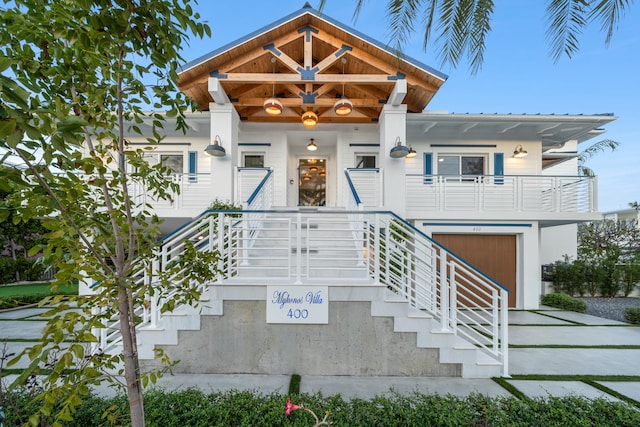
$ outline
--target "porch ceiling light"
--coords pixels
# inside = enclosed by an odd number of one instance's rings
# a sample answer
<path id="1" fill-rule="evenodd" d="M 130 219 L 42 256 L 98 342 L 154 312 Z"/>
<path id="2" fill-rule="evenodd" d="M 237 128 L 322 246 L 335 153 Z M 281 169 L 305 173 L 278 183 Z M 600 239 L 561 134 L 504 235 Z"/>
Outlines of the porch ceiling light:
<path id="1" fill-rule="evenodd" d="M 340 116 L 344 116 L 348 115 L 352 112 L 353 106 L 352 102 L 343 95 L 342 98 L 338 99 L 335 103 L 333 108 L 335 113 Z"/>
<path id="2" fill-rule="evenodd" d="M 345 97 L 345 84 L 343 80 L 342 89 L 342 93 L 341 98 L 336 101 L 333 108 L 335 113 L 340 116 L 344 116 L 348 115 L 352 112 L 353 108 L 353 103 L 349 99 Z M 341 58 L 342 66 L 342 74 L 344 77 L 344 67 L 346 63 L 346 58 Z"/>
<path id="3" fill-rule="evenodd" d="M 273 70 L 274 78 L 274 82 L 272 85 L 272 96 L 263 103 L 263 107 L 266 113 L 273 116 L 276 116 L 281 114 L 283 110 L 283 106 L 281 102 L 275 97 L 275 66 L 276 58 L 272 57 L 271 59 Z"/>
<path id="4" fill-rule="evenodd" d="M 514 152 L 513 157 L 518 158 L 523 158 L 527 156 L 528 154 L 529 153 L 525 150 L 523 148 L 521 145 L 519 145 L 515 148 Z"/>
<path id="5" fill-rule="evenodd" d="M 309 110 L 304 113 L 301 118 L 303 125 L 308 128 L 312 128 L 316 126 L 318 122 L 318 117 L 313 111 Z"/>
<path id="6" fill-rule="evenodd" d="M 276 116 L 281 114 L 283 110 L 283 106 L 282 104 L 276 97 L 272 96 L 272 97 L 268 99 L 264 102 L 263 107 L 266 113 L 273 116 Z"/>
<path id="7" fill-rule="evenodd" d="M 311 138 L 309 144 L 307 146 L 307 150 L 312 151 L 316 151 L 318 147 L 317 146 L 314 142 L 314 140 L 315 139 Z"/>
<path id="8" fill-rule="evenodd" d="M 409 150 L 407 156 L 405 157 L 410 158 L 416 157 L 417 153 L 412 147 L 413 146 L 409 146 Z"/>
<path id="9" fill-rule="evenodd" d="M 402 143 L 399 136 L 398 136 L 395 141 L 396 145 L 390 150 L 390 157 L 395 158 L 401 158 L 406 157 L 409 153 L 409 148 L 406 146 L 402 145 Z"/>
<path id="10" fill-rule="evenodd" d="M 211 156 L 218 157 L 223 157 L 227 154 L 226 153 L 225 149 L 220 145 L 220 137 L 216 134 L 213 144 L 209 144 L 205 149 L 205 153 Z"/>

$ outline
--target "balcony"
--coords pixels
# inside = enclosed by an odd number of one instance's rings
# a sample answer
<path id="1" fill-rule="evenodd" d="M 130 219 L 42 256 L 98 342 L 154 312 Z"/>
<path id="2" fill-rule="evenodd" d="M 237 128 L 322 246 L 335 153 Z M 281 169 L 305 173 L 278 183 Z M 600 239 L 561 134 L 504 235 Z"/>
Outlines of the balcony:
<path id="1" fill-rule="evenodd" d="M 537 220 L 545 222 L 549 225 L 599 219 L 601 215 L 597 212 L 597 181 L 595 177 L 577 176 L 511 175 L 456 176 L 430 175 L 406 175 L 404 184 L 406 189 L 406 214 L 408 218 L 472 220 Z M 383 200 L 382 185 L 370 185 L 380 182 L 381 170 L 361 170 L 356 173 L 352 170 L 346 170 L 356 191 L 366 208 L 379 207 L 378 201 Z M 393 206 L 384 206 L 388 209 L 394 210 Z"/>

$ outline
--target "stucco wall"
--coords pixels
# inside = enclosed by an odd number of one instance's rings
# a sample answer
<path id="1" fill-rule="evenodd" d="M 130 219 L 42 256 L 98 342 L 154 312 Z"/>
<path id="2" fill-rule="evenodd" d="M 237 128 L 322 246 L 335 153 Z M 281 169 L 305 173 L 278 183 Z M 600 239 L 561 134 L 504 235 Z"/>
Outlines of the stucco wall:
<path id="1" fill-rule="evenodd" d="M 202 316 L 201 331 L 180 331 L 178 346 L 162 346 L 173 360 L 181 360 L 172 370 L 177 373 L 238 373 L 271 374 L 338 375 L 461 376 L 461 366 L 457 364 L 440 364 L 437 349 L 416 348 L 416 333 L 393 333 L 393 319 L 389 317 L 372 317 L 370 302 L 329 302 L 329 325 L 284 325 L 266 324 L 265 301 L 224 301 L 224 316 Z M 147 367 L 154 363 L 144 362 Z"/>

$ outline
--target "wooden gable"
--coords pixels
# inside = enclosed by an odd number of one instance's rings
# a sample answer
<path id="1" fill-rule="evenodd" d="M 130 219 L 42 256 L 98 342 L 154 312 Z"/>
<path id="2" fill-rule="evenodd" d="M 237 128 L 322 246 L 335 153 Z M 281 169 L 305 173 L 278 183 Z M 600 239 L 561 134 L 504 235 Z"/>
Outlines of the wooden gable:
<path id="1" fill-rule="evenodd" d="M 179 88 L 199 104 L 203 110 L 208 110 L 210 102 L 232 102 L 243 121 L 254 122 L 299 122 L 304 111 L 313 110 L 319 117 L 321 123 L 367 123 L 376 122 L 385 103 L 406 103 L 409 112 L 421 112 L 446 80 L 446 76 L 416 61 L 401 57 L 373 40 L 330 19 L 305 5 L 301 10 L 240 40 L 218 50 L 185 66 L 179 76 Z M 269 116 L 263 109 L 263 102 L 275 94 L 285 109 L 280 116 Z M 353 103 L 353 112 L 342 118 L 334 113 L 333 104 L 344 95 Z M 394 89 L 401 79 L 401 86 L 400 96 Z M 215 90 L 209 86 L 212 77 Z"/>

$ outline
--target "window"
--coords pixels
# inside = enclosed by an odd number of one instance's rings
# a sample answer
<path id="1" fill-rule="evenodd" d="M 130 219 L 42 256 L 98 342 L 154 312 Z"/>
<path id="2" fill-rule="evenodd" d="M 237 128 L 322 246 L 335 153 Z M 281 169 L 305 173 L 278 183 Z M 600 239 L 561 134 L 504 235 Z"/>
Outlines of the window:
<path id="1" fill-rule="evenodd" d="M 169 169 L 168 174 L 182 174 L 184 171 L 184 156 L 181 152 L 180 154 L 174 153 L 157 153 L 153 152 L 144 154 L 144 158 L 149 164 L 151 166 L 161 163 L 161 164 Z"/>
<path id="2" fill-rule="evenodd" d="M 438 155 L 438 175 L 485 175 L 485 158 L 482 156 L 470 156 L 448 155 Z"/>
<path id="3" fill-rule="evenodd" d="M 264 158 L 264 154 L 257 154 L 254 153 L 250 154 L 244 154 L 243 157 L 243 166 L 246 167 L 253 167 L 260 168 L 264 167 L 265 163 Z"/>
<path id="4" fill-rule="evenodd" d="M 356 155 L 356 168 L 376 168 L 376 155 Z"/>

